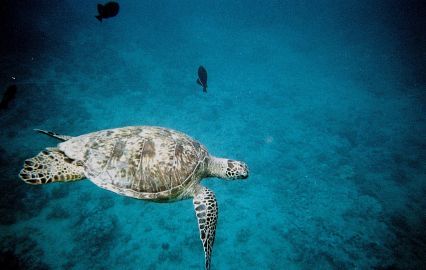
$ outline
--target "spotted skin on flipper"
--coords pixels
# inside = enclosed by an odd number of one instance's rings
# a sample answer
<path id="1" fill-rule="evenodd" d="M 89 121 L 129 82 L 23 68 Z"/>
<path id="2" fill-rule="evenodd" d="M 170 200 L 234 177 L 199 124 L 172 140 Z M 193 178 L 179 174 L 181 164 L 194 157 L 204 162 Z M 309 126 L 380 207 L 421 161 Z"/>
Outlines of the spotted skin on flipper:
<path id="1" fill-rule="evenodd" d="M 81 162 L 70 158 L 56 148 L 47 148 L 34 157 L 26 160 L 24 163 L 24 167 L 19 174 L 22 180 L 29 184 L 44 184 L 52 182 L 66 182 L 79 180 L 85 178 L 84 169 Z"/>
<path id="2" fill-rule="evenodd" d="M 217 220 L 218 216 L 218 209 L 216 200 L 215 195 L 212 191 L 205 187 L 200 186 L 199 190 L 194 197 L 193 202 L 194 207 L 199 226 L 200 238 L 202 242 L 205 255 L 205 269 L 210 269 L 211 261 L 212 248 L 214 243 L 215 237 Z"/>

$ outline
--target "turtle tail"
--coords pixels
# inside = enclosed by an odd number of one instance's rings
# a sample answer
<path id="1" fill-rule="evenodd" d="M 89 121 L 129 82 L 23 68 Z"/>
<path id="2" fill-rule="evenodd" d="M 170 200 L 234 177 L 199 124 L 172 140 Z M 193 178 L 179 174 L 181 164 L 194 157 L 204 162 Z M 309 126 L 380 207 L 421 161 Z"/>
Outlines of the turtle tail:
<path id="1" fill-rule="evenodd" d="M 35 129 L 33 130 L 43 134 L 47 135 L 62 141 L 66 141 L 74 137 L 70 136 L 69 136 L 57 134 L 53 132 L 49 131 L 42 130 L 38 129 Z"/>
<path id="2" fill-rule="evenodd" d="M 34 157 L 26 160 L 25 159 L 24 166 L 19 175 L 23 181 L 29 184 L 44 184 L 54 182 L 66 182 L 79 180 L 85 178 L 83 166 L 78 162 L 67 157 L 63 152 L 56 148 L 47 148 Z"/>

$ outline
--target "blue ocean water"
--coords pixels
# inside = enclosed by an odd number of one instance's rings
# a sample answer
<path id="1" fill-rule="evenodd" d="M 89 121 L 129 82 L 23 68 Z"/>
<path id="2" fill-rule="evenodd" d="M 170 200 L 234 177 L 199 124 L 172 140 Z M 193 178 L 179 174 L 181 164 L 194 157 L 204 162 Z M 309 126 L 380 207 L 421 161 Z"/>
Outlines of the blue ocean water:
<path id="1" fill-rule="evenodd" d="M 98 188 L 88 180 L 35 186 L 26 184 L 17 177 L 24 160 L 57 143 L 54 139 L 36 134 L 32 129 L 39 128 L 74 136 L 102 129 L 134 125 L 156 125 L 183 131 L 203 143 L 213 155 L 246 161 L 250 168 L 248 181 L 203 180 L 203 184 L 215 192 L 219 206 L 219 218 L 212 258 L 212 269 L 426 269 L 426 4 L 422 0 L 344 1 L 329 0 L 307 1 L 153 1 L 121 0 L 119 14 L 100 23 L 95 17 L 97 1 L 79 1 L 3 0 L 0 9 L 0 92 L 12 83 L 17 85 L 16 96 L 0 114 L 0 266 L 6 269 L 204 269 L 204 257 L 191 200 L 161 204 L 132 199 Z M 208 92 L 204 93 L 196 82 L 198 65 L 204 65 L 208 72 Z"/>

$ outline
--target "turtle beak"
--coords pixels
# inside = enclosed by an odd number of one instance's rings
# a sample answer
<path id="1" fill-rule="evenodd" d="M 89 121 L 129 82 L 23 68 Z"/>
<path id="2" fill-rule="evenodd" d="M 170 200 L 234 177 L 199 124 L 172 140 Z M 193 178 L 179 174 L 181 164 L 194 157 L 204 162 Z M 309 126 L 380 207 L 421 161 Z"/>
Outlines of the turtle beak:
<path id="1" fill-rule="evenodd" d="M 244 169 L 241 175 L 241 179 L 247 179 L 249 176 L 249 171 L 248 167 L 244 162 L 242 165 Z"/>

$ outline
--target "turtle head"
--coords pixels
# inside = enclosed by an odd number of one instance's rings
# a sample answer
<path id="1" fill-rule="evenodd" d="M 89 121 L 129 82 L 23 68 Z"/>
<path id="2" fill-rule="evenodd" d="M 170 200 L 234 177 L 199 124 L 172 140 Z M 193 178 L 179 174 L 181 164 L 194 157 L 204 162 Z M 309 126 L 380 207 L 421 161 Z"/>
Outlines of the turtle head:
<path id="1" fill-rule="evenodd" d="M 227 177 L 226 178 L 231 180 L 238 179 L 244 179 L 248 178 L 249 174 L 249 170 L 247 165 L 244 162 L 232 160 L 228 159 L 227 162 L 226 172 L 225 172 Z"/>
<path id="2" fill-rule="evenodd" d="M 229 180 L 244 179 L 248 178 L 249 174 L 249 170 L 247 165 L 243 162 L 230 159 L 226 159 L 214 157 L 210 157 L 208 165 L 208 177 L 216 177 L 225 179 Z"/>

